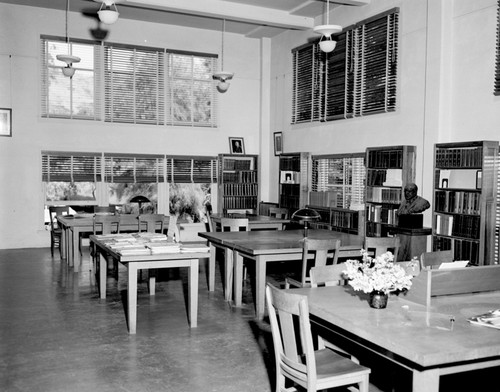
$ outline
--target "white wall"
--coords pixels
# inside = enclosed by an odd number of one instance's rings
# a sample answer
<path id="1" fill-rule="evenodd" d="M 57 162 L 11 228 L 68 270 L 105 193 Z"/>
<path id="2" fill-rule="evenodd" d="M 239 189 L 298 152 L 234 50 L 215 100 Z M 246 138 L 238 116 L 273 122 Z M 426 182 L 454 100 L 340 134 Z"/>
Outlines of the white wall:
<path id="1" fill-rule="evenodd" d="M 162 127 L 96 123 L 88 121 L 45 119 L 40 118 L 39 101 L 40 82 L 39 59 L 39 38 L 41 34 L 65 36 L 65 12 L 40 8 L 10 5 L 1 3 L 0 8 L 0 107 L 13 108 L 13 138 L 0 137 L 0 178 L 1 182 L 0 199 L 0 248 L 41 247 L 50 245 L 49 233 L 43 229 L 43 196 L 41 192 L 41 150 L 83 151 L 212 155 L 229 152 L 228 136 L 244 137 L 246 153 L 258 154 L 260 150 L 261 48 L 261 41 L 234 34 L 225 33 L 224 64 L 226 69 L 236 73 L 230 88 L 225 94 L 219 94 L 220 110 L 219 114 L 220 126 L 216 129 L 177 127 Z M 221 32 L 191 29 L 121 19 L 109 28 L 108 41 L 157 47 L 162 47 L 220 54 Z M 69 35 L 76 38 L 91 39 L 88 29 L 96 27 L 96 20 L 70 12 L 69 23 Z"/>

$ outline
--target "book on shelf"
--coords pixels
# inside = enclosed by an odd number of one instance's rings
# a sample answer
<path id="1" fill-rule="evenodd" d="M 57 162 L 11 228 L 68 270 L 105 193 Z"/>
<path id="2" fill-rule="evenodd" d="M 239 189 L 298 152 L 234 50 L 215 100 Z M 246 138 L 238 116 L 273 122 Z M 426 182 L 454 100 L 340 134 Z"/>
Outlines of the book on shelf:
<path id="1" fill-rule="evenodd" d="M 484 326 L 492 328 L 500 329 L 500 309 L 495 309 L 497 310 L 492 310 L 485 313 L 474 316 L 467 319 L 470 323 L 477 325 Z"/>

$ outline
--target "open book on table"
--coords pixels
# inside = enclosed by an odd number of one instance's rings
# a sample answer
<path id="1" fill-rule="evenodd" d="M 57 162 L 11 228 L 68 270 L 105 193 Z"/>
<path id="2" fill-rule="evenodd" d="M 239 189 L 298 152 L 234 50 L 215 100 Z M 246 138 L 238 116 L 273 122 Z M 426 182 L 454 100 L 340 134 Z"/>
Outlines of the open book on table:
<path id="1" fill-rule="evenodd" d="M 474 324 L 500 329 L 500 309 L 496 309 L 483 314 L 482 314 L 468 318 L 468 321 Z"/>

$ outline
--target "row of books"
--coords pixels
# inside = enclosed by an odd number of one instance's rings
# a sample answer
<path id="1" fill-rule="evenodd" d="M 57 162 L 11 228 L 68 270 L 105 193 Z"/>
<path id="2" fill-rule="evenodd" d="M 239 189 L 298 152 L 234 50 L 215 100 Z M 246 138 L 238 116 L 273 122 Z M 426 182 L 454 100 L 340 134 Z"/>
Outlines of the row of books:
<path id="1" fill-rule="evenodd" d="M 480 200 L 481 196 L 479 192 L 456 191 L 437 190 L 435 193 L 435 211 L 440 212 L 445 212 L 465 214 L 480 214 Z"/>
<path id="2" fill-rule="evenodd" d="M 279 203 L 281 207 L 286 208 L 295 209 L 299 208 L 300 199 L 300 195 L 286 195 L 282 194 L 281 196 L 280 194 L 280 201 Z"/>
<path id="3" fill-rule="evenodd" d="M 335 226 L 328 223 L 322 222 L 312 222 L 310 226 L 315 229 L 321 229 L 332 230 L 337 232 L 341 232 L 353 234 L 358 234 L 359 232 L 358 227 L 353 227 Z"/>
<path id="4" fill-rule="evenodd" d="M 330 219 L 330 224 L 335 227 L 349 228 L 353 228 L 358 229 L 359 215 L 358 211 L 354 212 L 340 211 L 331 210 Z"/>
<path id="5" fill-rule="evenodd" d="M 257 209 L 257 196 L 223 196 L 223 210 L 230 209 Z"/>
<path id="6" fill-rule="evenodd" d="M 223 185 L 223 191 L 225 195 L 242 196 L 258 195 L 258 184 L 244 183 L 227 183 Z"/>
<path id="7" fill-rule="evenodd" d="M 300 157 L 296 156 L 298 157 L 281 157 L 280 159 L 279 166 L 280 170 L 289 171 L 300 171 Z"/>
<path id="8" fill-rule="evenodd" d="M 479 239 L 480 223 L 480 216 L 470 215 L 453 215 L 437 214 L 435 217 L 435 234 L 441 235 L 454 236 L 475 239 Z"/>
<path id="9" fill-rule="evenodd" d="M 257 182 L 257 172 L 253 171 L 241 171 L 237 172 L 224 172 L 223 175 L 223 182 L 226 183 L 234 182 L 255 183 Z"/>
<path id="10" fill-rule="evenodd" d="M 456 260 L 469 260 L 469 265 L 478 265 L 479 261 L 479 243 L 478 241 L 462 239 L 454 239 L 446 237 L 433 236 L 433 251 L 448 250 L 453 250 L 454 258 Z"/>
<path id="11" fill-rule="evenodd" d="M 281 187 L 281 195 L 292 196 L 299 196 L 300 194 L 300 188 L 299 184 L 282 184 Z"/>
<path id="12" fill-rule="evenodd" d="M 367 186 L 383 186 L 402 187 L 402 169 L 379 169 L 375 170 L 369 169 L 366 173 L 366 180 Z"/>
<path id="13" fill-rule="evenodd" d="M 480 168 L 482 165 L 482 161 L 483 151 L 482 147 L 475 147 L 471 148 L 437 148 L 435 158 L 436 167 L 443 168 L 449 167 L 474 168 Z"/>
<path id="14" fill-rule="evenodd" d="M 252 163 L 250 159 L 229 159 L 225 158 L 223 161 L 223 170 L 250 170 L 251 168 L 251 163 Z"/>
<path id="15" fill-rule="evenodd" d="M 401 204 L 401 189 L 397 188 L 368 187 L 366 192 L 366 202 L 373 202 L 395 204 Z"/>
<path id="16" fill-rule="evenodd" d="M 373 150 L 368 152 L 368 167 L 375 168 L 401 168 L 403 160 L 403 151 L 400 149 L 396 150 Z"/>
<path id="17" fill-rule="evenodd" d="M 366 236 L 371 237 L 387 237 L 389 234 L 388 230 L 390 226 L 383 224 L 375 222 L 367 221 L 366 224 Z"/>
<path id="18" fill-rule="evenodd" d="M 368 205 L 366 211 L 366 219 L 369 221 L 389 224 L 393 225 L 397 225 L 397 214 L 396 216 L 397 209 L 392 208 L 387 206 L 377 205 Z"/>

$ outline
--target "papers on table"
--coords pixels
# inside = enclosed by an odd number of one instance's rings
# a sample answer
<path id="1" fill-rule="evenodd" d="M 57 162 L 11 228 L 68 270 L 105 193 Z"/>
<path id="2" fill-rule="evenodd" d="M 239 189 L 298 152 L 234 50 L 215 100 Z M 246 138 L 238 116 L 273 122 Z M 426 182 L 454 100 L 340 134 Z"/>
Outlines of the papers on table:
<path id="1" fill-rule="evenodd" d="M 450 269 L 461 268 L 466 267 L 469 262 L 468 260 L 456 260 L 458 261 L 450 262 L 444 262 L 439 265 L 438 269 Z"/>
<path id="2" fill-rule="evenodd" d="M 496 309 L 483 314 L 472 317 L 467 320 L 473 324 L 485 326 L 493 328 L 500 329 L 500 309 Z"/>
<path id="3" fill-rule="evenodd" d="M 191 252 L 196 253 L 205 252 L 209 252 L 210 248 L 207 246 L 202 244 L 194 243 L 184 243 L 186 244 L 181 244 L 181 249 L 180 249 L 182 253 L 189 253 Z"/>

